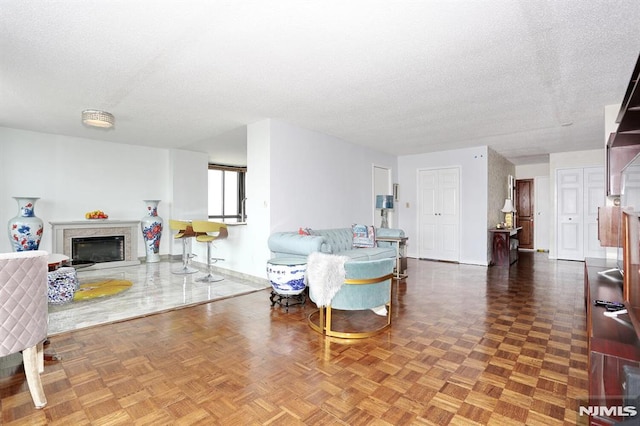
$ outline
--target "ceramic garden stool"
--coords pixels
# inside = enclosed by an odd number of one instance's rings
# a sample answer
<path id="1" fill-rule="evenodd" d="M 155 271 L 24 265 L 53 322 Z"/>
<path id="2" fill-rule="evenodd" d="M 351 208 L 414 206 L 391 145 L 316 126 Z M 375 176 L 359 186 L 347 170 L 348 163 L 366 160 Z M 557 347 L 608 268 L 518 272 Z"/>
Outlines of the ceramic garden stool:
<path id="1" fill-rule="evenodd" d="M 76 291 L 79 287 L 79 282 L 75 268 L 71 267 L 61 267 L 48 273 L 48 300 L 49 304 L 58 305 L 64 304 L 72 301 Z"/>
<path id="2" fill-rule="evenodd" d="M 304 304 L 306 300 L 305 289 L 306 289 L 305 276 L 307 263 L 305 258 L 275 258 L 267 261 L 267 275 L 272 287 L 270 298 L 272 308 L 276 303 L 282 306 L 287 310 L 291 306 Z"/>

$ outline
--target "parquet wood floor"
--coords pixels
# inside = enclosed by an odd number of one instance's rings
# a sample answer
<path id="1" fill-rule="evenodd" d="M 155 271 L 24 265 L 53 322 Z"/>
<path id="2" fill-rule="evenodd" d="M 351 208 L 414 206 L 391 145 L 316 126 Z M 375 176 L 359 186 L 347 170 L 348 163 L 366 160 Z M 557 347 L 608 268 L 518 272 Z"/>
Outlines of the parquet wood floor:
<path id="1" fill-rule="evenodd" d="M 22 370 L 0 380 L 1 424 L 104 425 L 272 425 L 411 425 L 573 425 L 577 423 L 577 399 L 586 396 L 587 380 L 586 336 L 583 291 L 583 262 L 549 261 L 546 254 L 528 252 L 511 268 L 471 266 L 409 259 L 409 277 L 395 286 L 392 329 L 363 341 L 342 342 L 321 337 L 307 326 L 306 317 L 313 309 L 311 302 L 287 312 L 277 307 L 272 309 L 265 291 L 114 324 L 54 336 L 50 343 L 63 360 L 46 364 L 43 379 L 48 405 L 42 410 L 33 409 Z"/>

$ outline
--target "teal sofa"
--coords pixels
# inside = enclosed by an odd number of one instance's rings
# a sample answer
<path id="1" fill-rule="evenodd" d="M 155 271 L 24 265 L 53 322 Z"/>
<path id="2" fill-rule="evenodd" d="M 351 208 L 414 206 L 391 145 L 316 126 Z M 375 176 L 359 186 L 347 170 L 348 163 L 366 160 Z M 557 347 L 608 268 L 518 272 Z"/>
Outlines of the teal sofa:
<path id="1" fill-rule="evenodd" d="M 386 242 L 377 242 L 376 247 L 358 248 L 353 248 L 353 232 L 351 227 L 319 230 L 310 230 L 310 235 L 302 235 L 297 232 L 275 232 L 268 239 L 268 246 L 274 257 L 306 258 L 310 253 L 319 252 L 349 257 L 351 261 L 364 261 L 391 258 L 396 258 L 396 249 L 393 244 Z M 375 228 L 376 237 L 405 237 L 404 231 L 400 229 L 388 228 Z"/>

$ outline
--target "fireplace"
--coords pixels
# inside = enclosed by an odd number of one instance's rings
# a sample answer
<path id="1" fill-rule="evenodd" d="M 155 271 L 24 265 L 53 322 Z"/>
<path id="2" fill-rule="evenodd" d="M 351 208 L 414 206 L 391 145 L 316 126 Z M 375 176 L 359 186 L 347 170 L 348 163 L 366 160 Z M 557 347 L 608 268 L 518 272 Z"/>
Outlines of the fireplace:
<path id="1" fill-rule="evenodd" d="M 107 262 L 125 261 L 124 235 L 118 236 L 109 236 L 87 237 L 71 238 L 72 252 L 71 260 L 75 261 L 100 263 Z"/>
<path id="2" fill-rule="evenodd" d="M 109 220 L 92 220 L 61 222 L 49 222 L 52 226 L 53 252 L 63 254 L 76 261 L 96 262 L 93 268 L 106 268 L 120 266 L 127 266 L 141 264 L 137 256 L 138 250 L 138 235 L 141 231 L 139 221 Z"/>

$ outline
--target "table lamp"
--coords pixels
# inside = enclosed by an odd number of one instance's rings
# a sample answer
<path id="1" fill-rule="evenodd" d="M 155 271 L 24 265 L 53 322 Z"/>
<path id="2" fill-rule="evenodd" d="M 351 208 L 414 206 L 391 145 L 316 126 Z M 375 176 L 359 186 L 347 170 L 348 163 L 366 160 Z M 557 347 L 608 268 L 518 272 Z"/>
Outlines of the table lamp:
<path id="1" fill-rule="evenodd" d="M 513 228 L 513 213 L 515 212 L 512 200 L 510 199 L 505 199 L 505 202 L 503 207 L 501 211 L 506 214 L 505 215 L 505 227 L 509 229 Z"/>
<path id="2" fill-rule="evenodd" d="M 376 209 L 381 209 L 381 228 L 388 228 L 387 210 L 393 209 L 393 195 L 376 195 Z"/>

